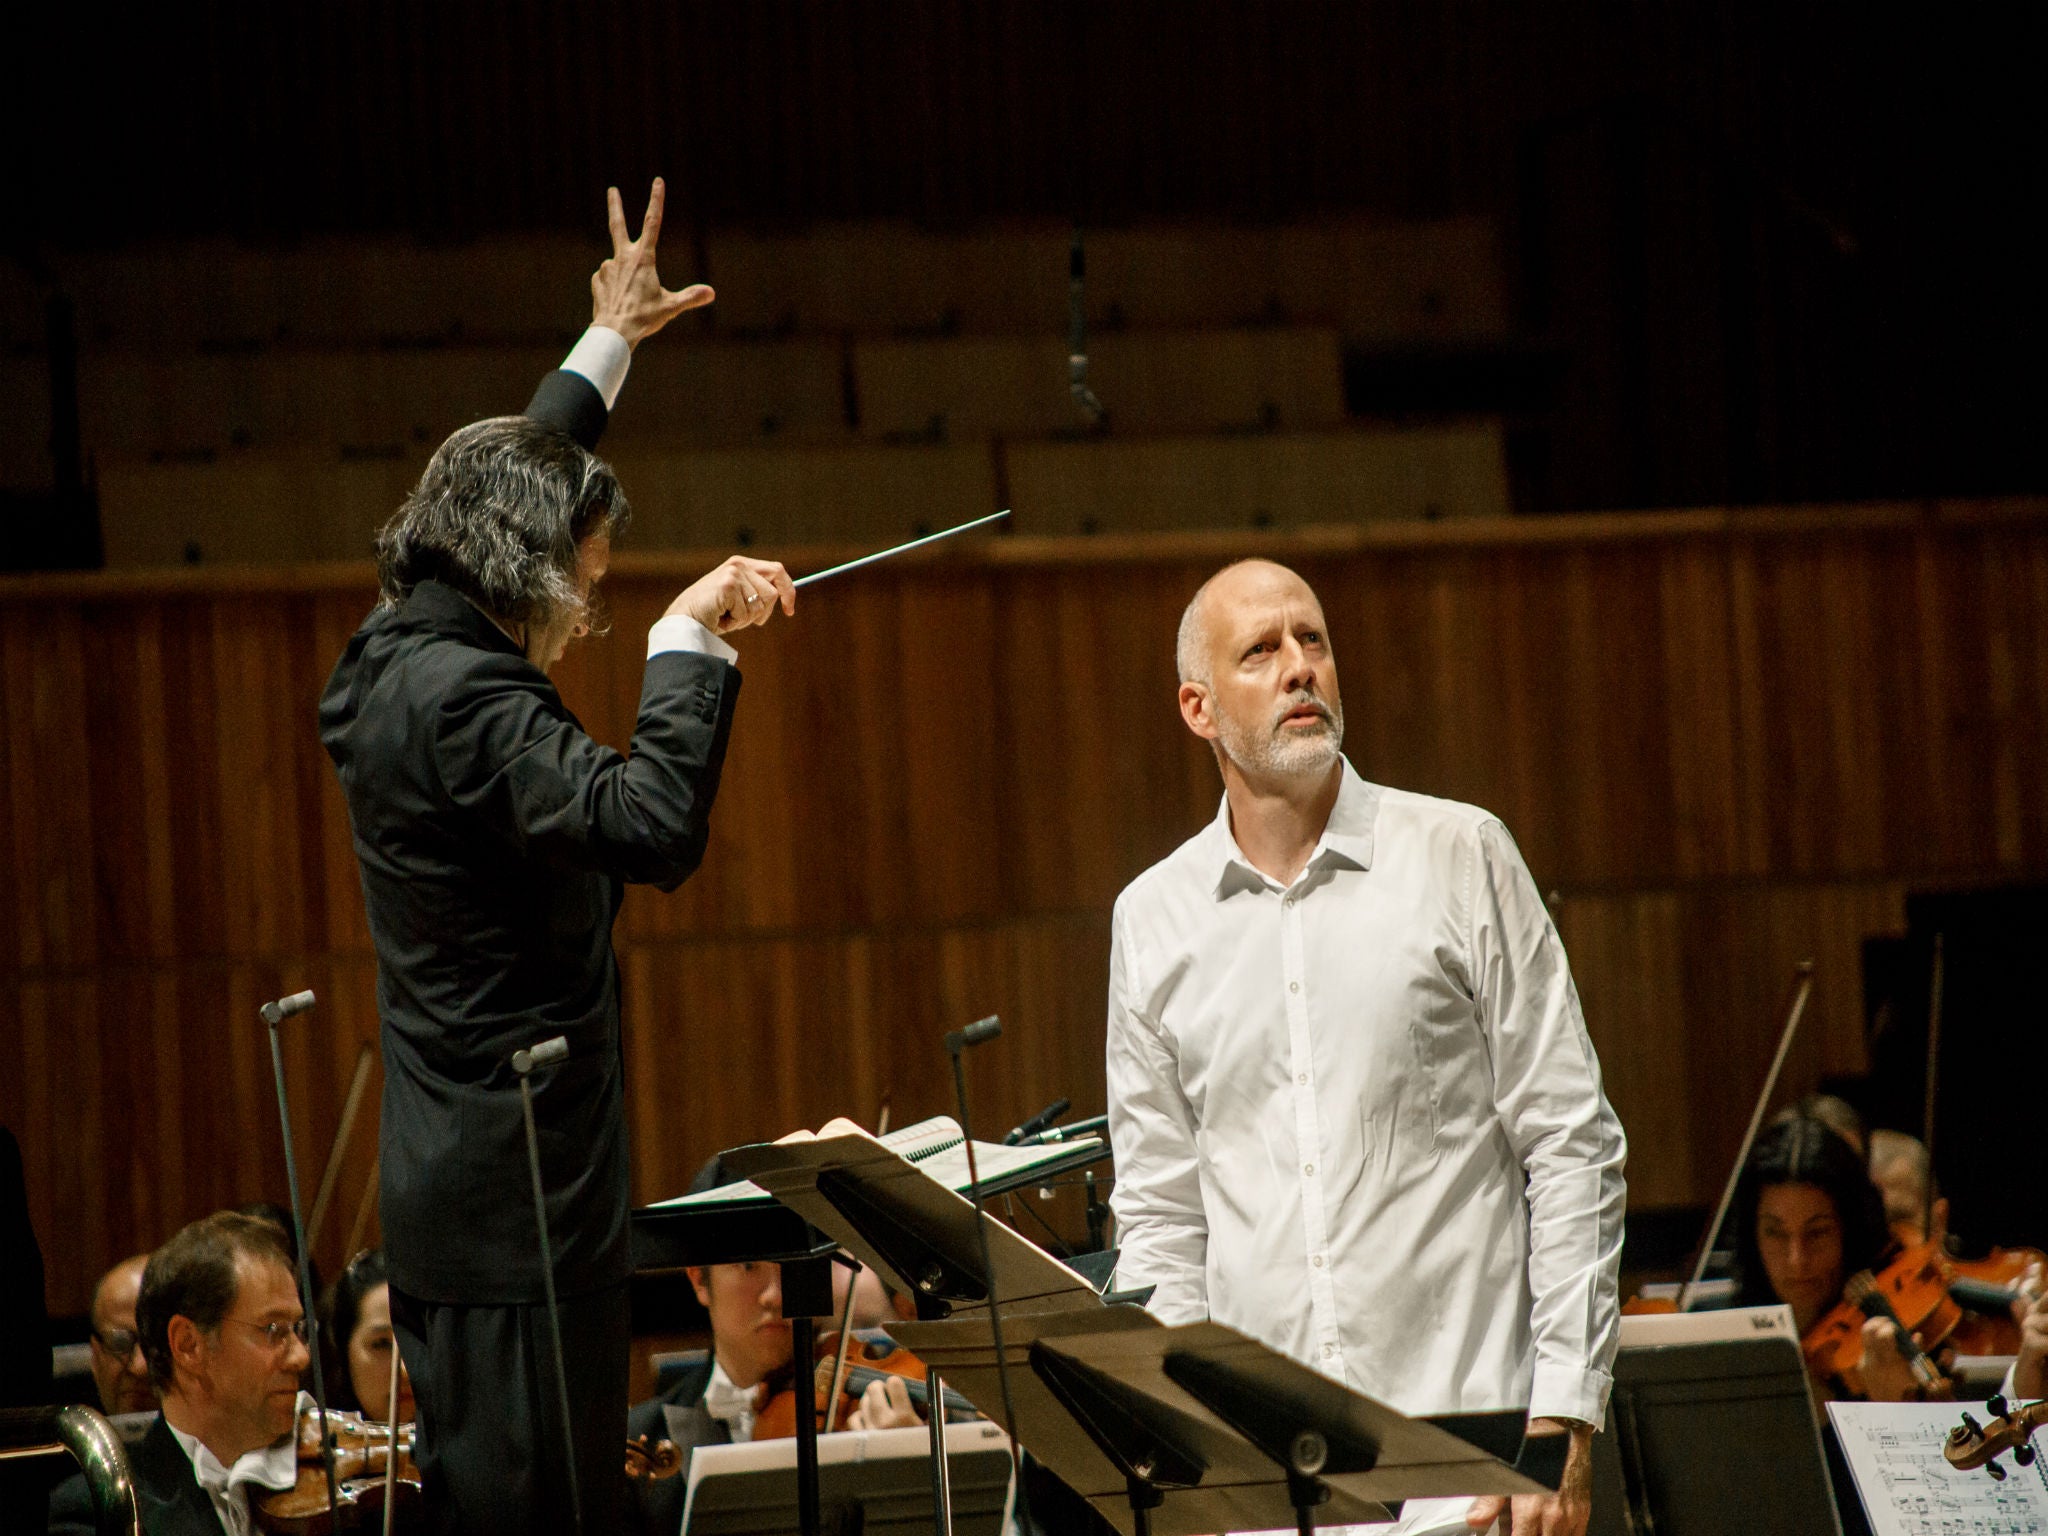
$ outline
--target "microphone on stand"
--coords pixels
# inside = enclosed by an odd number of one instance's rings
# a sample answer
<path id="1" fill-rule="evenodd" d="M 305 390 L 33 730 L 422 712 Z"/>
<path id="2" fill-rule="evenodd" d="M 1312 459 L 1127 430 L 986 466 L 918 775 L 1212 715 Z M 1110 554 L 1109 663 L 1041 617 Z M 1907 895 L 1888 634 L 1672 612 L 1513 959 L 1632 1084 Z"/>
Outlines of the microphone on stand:
<path id="1" fill-rule="evenodd" d="M 317 1312 L 311 1279 L 310 1255 L 303 1221 L 279 1031 L 282 1020 L 311 1010 L 316 1002 L 314 991 L 305 990 L 261 1005 L 259 1012 L 268 1028 L 284 1148 L 287 1183 L 297 1251 L 300 1289 L 313 1375 L 322 1462 L 327 1485 L 329 1513 L 335 1525 L 339 1526 L 338 1499 L 333 1440 L 329 1430 Z"/>
<path id="2" fill-rule="evenodd" d="M 970 1198 L 974 1209 L 982 1266 L 988 1287 L 989 1309 L 1001 1398 L 1004 1406 L 1016 1492 L 1015 1517 L 1019 1531 L 1031 1530 L 1016 1417 L 1009 1378 L 1009 1368 L 1002 1330 L 998 1282 L 994 1272 L 988 1237 L 989 1216 L 984 1208 L 969 1113 L 963 1061 L 964 1049 L 999 1037 L 1002 1027 L 999 1017 L 989 1016 L 945 1035 L 945 1044 L 950 1056 L 956 1092 L 956 1105 L 967 1158 Z"/>
<path id="3" fill-rule="evenodd" d="M 511 1064 L 519 1079 L 541 1264 L 564 1441 L 568 1487 L 576 1532 L 581 1536 L 583 1525 L 576 1461 L 576 1447 L 571 1418 L 564 1357 L 532 1097 L 530 1075 L 534 1068 L 561 1062 L 570 1055 L 566 1036 L 557 1036 L 512 1053 Z"/>
<path id="4" fill-rule="evenodd" d="M 285 1019 L 310 1010 L 316 1005 L 315 993 L 310 990 L 304 990 L 264 1004 L 258 1011 L 268 1025 L 275 1027 Z"/>
<path id="5" fill-rule="evenodd" d="M 1071 1100 L 1061 1096 L 1050 1105 L 1014 1128 L 1004 1138 L 1003 1145 L 1016 1145 L 1040 1136 L 1071 1108 Z"/>

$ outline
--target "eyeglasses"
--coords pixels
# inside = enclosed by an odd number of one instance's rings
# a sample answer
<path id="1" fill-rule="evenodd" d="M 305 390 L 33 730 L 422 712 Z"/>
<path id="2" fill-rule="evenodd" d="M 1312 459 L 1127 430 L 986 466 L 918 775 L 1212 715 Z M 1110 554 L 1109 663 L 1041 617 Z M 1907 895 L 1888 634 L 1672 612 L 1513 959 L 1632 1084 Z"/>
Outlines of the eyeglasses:
<path id="1" fill-rule="evenodd" d="M 92 1336 L 104 1351 L 115 1358 L 125 1361 L 142 1345 L 139 1331 L 116 1328 L 103 1333 L 95 1329 Z"/>
<path id="2" fill-rule="evenodd" d="M 285 1347 L 287 1338 L 295 1338 L 302 1344 L 307 1342 L 309 1337 L 309 1321 L 303 1315 L 289 1322 L 276 1321 L 268 1323 L 257 1323 L 235 1318 L 224 1318 L 225 1322 L 233 1322 L 261 1333 L 272 1350 L 280 1350 Z"/>

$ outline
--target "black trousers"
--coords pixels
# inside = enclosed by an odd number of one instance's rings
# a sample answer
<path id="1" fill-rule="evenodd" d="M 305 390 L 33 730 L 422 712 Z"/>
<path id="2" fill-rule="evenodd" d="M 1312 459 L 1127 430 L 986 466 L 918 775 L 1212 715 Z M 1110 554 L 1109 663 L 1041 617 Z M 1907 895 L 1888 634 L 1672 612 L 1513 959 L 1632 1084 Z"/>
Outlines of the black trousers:
<path id="1" fill-rule="evenodd" d="M 415 1394 L 420 1467 L 431 1530 L 443 1536 L 565 1536 L 574 1531 L 550 1330 L 545 1303 L 477 1306 L 424 1302 L 392 1287 L 390 1298 L 392 1320 Z M 584 1536 L 607 1536 L 618 1526 L 627 1412 L 630 1324 L 627 1289 L 624 1283 L 560 1301 L 562 1338 Z"/>

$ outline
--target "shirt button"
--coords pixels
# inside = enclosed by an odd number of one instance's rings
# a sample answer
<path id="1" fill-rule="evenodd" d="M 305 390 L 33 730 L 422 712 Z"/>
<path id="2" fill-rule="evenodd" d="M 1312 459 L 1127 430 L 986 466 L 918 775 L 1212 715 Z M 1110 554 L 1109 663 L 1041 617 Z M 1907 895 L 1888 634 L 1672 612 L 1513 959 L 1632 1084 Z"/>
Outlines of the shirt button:
<path id="1" fill-rule="evenodd" d="M 1299 993 L 1299 982 L 1290 982 L 1289 987 L 1290 993 Z"/>
<path id="2" fill-rule="evenodd" d="M 1314 1174 L 1314 1167 L 1313 1163 L 1305 1163 L 1303 1169 L 1304 1174 L 1311 1176 Z"/>
<path id="3" fill-rule="evenodd" d="M 1319 1254 L 1314 1256 L 1313 1261 L 1314 1267 L 1321 1268 L 1324 1264 L 1324 1257 Z"/>
<path id="4" fill-rule="evenodd" d="M 1323 1347 L 1323 1354 L 1326 1359 L 1335 1355 L 1335 1345 L 1326 1343 Z"/>
<path id="5" fill-rule="evenodd" d="M 1307 1073 L 1300 1073 L 1297 1079 L 1298 1085 L 1306 1086 L 1309 1080 Z"/>

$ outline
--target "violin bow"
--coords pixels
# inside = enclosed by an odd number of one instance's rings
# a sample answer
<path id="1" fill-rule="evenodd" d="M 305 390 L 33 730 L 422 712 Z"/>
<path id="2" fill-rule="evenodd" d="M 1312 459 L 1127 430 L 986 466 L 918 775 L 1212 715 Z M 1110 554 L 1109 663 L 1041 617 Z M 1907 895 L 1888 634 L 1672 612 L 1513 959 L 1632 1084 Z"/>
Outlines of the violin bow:
<path id="1" fill-rule="evenodd" d="M 849 1276 L 847 1292 L 839 1320 L 839 1338 L 834 1367 L 826 1402 L 824 1430 L 829 1432 L 838 1427 L 836 1423 L 840 1396 L 844 1388 L 852 1338 L 851 1319 L 855 1298 L 855 1286 L 862 1268 L 857 1260 L 849 1260 Z"/>
<path id="2" fill-rule="evenodd" d="M 1945 933 L 1934 934 L 1931 966 L 1923 1112 L 1923 1140 L 1927 1161 L 1927 1175 L 1923 1201 L 1922 1237 L 1931 1239 L 1933 1234 L 1933 1210 L 1936 1186 L 1934 1174 L 1935 1123 L 1938 1098 L 1939 1056 L 1945 989 Z"/>
<path id="3" fill-rule="evenodd" d="M 360 1045 L 341 1116 L 326 1161 L 323 1173 L 307 1224 L 306 1239 L 317 1247 L 327 1211 L 336 1189 L 341 1168 L 368 1083 L 374 1054 L 372 1045 L 366 1041 Z M 342 1256 L 344 1264 L 355 1253 L 352 1248 Z"/>
<path id="4" fill-rule="evenodd" d="M 1693 1294 L 1704 1276 L 1708 1261 L 1731 1205 L 1750 1152 L 1775 1089 L 1813 988 L 1814 960 L 1804 959 L 1795 965 L 1792 995 L 1776 1052 L 1759 1095 L 1712 1220 L 1701 1239 L 1692 1275 L 1681 1289 L 1677 1302 L 1677 1312 L 1688 1312 Z"/>

